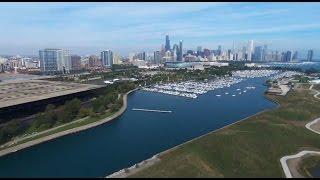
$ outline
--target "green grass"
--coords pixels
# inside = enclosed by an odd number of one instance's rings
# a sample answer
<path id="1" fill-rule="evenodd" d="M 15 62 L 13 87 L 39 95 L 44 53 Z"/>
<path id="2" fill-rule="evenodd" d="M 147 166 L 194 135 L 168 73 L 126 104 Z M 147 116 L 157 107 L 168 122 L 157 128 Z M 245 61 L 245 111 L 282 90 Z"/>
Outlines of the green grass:
<path id="1" fill-rule="evenodd" d="M 25 139 L 11 146 L 6 147 L 4 148 L 0 148 L 0 150 L 1 150 L 24 143 L 41 138 L 47 136 L 60 132 L 82 126 L 99 121 L 110 116 L 114 114 L 115 113 L 107 112 L 101 115 L 96 116 L 98 117 L 90 117 L 82 121 L 70 124 L 56 129 L 39 135 Z"/>
<path id="2" fill-rule="evenodd" d="M 268 96 L 282 105 L 277 109 L 265 112 L 224 129 L 210 134 L 192 142 L 186 144 L 162 156 L 160 162 L 131 176 L 132 177 L 284 177 L 280 162 L 280 158 L 283 156 L 297 153 L 300 149 L 309 147 L 320 148 L 320 136 L 308 130 L 304 127 L 305 123 L 319 117 L 320 113 L 320 108 L 319 101 L 312 97 L 313 93 L 307 90 L 299 91 L 295 90 L 290 92 L 287 96 L 283 97 Z"/>

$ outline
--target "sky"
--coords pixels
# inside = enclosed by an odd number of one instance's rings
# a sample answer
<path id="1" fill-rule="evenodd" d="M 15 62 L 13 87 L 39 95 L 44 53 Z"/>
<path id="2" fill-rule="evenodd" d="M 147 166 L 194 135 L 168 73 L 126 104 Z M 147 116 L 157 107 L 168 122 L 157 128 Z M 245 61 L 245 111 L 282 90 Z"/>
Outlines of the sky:
<path id="1" fill-rule="evenodd" d="M 113 3 L 109 2 L 83 3 L 62 2 L 58 3 L 0 3 L 0 54 L 37 55 L 40 49 L 49 48 L 58 48 L 69 49 L 71 53 L 80 55 L 97 54 L 104 49 L 110 49 L 124 56 L 131 52 L 147 51 L 152 52 L 159 49 L 164 42 L 166 33 L 170 36 L 171 46 L 181 40 L 185 49 L 195 49 L 199 46 L 210 49 L 216 49 L 219 44 L 224 49 L 232 48 L 233 41 L 237 49 L 247 44 L 250 39 L 254 40 L 254 46 L 264 43 L 268 45 L 269 49 L 286 50 L 298 50 L 303 56 L 308 49 L 314 49 L 316 56 L 320 48 L 320 3 L 315 2 L 311 3 L 268 3 L 204 2 L 200 3 L 192 2 L 176 3 L 165 2 L 161 3 L 157 2 Z"/>

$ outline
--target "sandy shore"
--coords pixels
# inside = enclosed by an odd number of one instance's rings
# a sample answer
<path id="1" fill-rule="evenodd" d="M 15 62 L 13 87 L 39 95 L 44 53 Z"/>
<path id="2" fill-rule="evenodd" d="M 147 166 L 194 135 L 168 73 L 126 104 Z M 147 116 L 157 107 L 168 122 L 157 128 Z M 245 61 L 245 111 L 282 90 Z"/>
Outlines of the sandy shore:
<path id="1" fill-rule="evenodd" d="M 76 133 L 90 128 L 95 127 L 110 121 L 118 117 L 119 116 L 126 110 L 127 106 L 127 95 L 136 90 L 138 89 L 134 89 L 123 95 L 123 105 L 119 111 L 112 115 L 106 118 L 99 121 L 82 126 L 70 129 L 60 132 L 50 135 L 24 143 L 5 149 L 0 151 L 0 156 L 2 156 L 21 150 L 25 148 L 39 144 L 56 138 L 64 136 L 70 134 Z"/>

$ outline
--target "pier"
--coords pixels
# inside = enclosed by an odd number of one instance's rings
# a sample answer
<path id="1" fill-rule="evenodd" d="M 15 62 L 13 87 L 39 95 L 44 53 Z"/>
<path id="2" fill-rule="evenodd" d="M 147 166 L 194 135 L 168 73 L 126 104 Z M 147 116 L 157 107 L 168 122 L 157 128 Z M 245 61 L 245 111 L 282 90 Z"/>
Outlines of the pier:
<path id="1" fill-rule="evenodd" d="M 136 111 L 140 111 L 153 112 L 167 113 L 171 113 L 173 111 L 159 110 L 145 109 L 133 108 L 132 110 Z"/>

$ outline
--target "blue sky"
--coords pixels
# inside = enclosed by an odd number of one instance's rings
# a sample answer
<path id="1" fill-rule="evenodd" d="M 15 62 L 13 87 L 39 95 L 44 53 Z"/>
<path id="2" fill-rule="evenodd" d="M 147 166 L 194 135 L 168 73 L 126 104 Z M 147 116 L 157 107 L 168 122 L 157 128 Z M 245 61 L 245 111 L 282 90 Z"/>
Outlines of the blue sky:
<path id="1" fill-rule="evenodd" d="M 266 43 L 271 49 L 288 50 L 300 50 L 303 55 L 306 50 L 311 48 L 318 52 L 320 41 L 320 3 L 218 3 L 168 3 L 91 3 L 14 3 L 0 3 L 0 54 L 38 54 L 38 50 L 44 48 L 67 48 L 73 53 L 82 55 L 89 54 L 96 54 L 105 49 L 111 49 L 124 55 L 132 52 L 144 50 L 150 52 L 160 49 L 161 43 L 163 45 L 166 33 L 170 35 L 171 43 L 177 43 L 182 39 L 186 48 L 194 49 L 199 46 L 216 49 L 219 44 L 225 49 L 233 47 L 231 42 L 235 41 L 235 46 L 241 48 L 250 38 L 259 43 Z"/>

